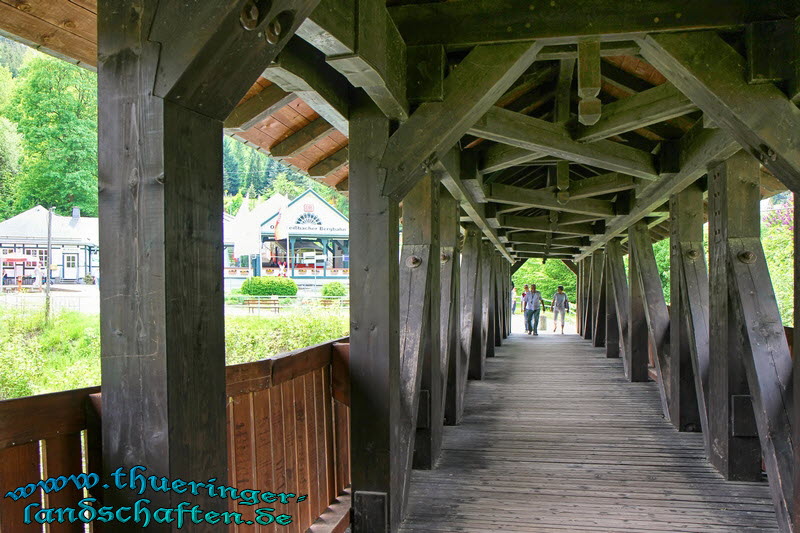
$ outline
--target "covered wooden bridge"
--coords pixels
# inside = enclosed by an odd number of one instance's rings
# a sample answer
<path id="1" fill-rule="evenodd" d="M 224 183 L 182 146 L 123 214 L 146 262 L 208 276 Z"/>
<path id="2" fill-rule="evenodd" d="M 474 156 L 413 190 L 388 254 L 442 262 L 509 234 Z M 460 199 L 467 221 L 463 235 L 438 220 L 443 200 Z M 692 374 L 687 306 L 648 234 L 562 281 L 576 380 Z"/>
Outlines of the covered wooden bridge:
<path id="1" fill-rule="evenodd" d="M 791 0 L 628 1 L 450 0 L 244 0 L 217 2 L 129 0 L 0 0 L 0 31 L 99 71 L 103 396 L 93 389 L 0 403 L 3 488 L 83 465 L 95 472 L 140 465 L 172 479 L 228 479 L 232 486 L 309 494 L 308 502 L 286 504 L 295 521 L 286 530 L 413 531 L 755 531 L 800 529 L 798 514 L 792 361 L 759 238 L 759 199 L 800 184 L 800 4 Z M 272 360 L 225 369 L 222 282 L 222 135 L 226 132 L 350 192 L 352 309 L 350 343 L 323 345 Z M 525 259 L 562 260 L 578 273 L 579 339 L 510 338 L 510 275 Z M 671 307 L 666 307 L 651 243 L 671 239 Z M 2 501 L 1 531 L 41 531 L 19 523 L 20 502 Z M 139 497 L 129 491 L 104 491 L 103 504 L 124 507 Z M 151 498 L 162 507 L 175 507 L 186 495 L 157 493 Z M 205 509 L 226 508 L 217 498 L 192 498 Z M 185 525 L 191 531 L 219 531 L 219 524 Z M 113 524 L 113 531 L 140 530 L 131 522 Z M 254 509 L 230 505 L 250 519 Z"/>

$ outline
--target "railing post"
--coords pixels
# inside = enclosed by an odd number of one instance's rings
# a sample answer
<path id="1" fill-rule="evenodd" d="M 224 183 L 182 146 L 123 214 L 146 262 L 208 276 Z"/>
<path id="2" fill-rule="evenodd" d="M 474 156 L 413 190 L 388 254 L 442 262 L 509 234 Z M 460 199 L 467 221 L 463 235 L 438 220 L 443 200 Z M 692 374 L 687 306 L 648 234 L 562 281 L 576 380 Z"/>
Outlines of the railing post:
<path id="1" fill-rule="evenodd" d="M 648 382 L 648 363 L 649 359 L 648 346 L 648 336 L 644 296 L 639 281 L 638 260 L 630 243 L 635 238 L 634 229 L 629 228 L 629 241 L 628 272 L 629 303 L 628 316 L 628 338 L 627 345 L 629 365 L 629 372 L 628 379 L 633 382 Z"/>
<path id="2" fill-rule="evenodd" d="M 606 295 L 604 279 L 604 254 L 602 249 L 593 252 L 592 261 L 592 281 L 593 303 L 594 306 L 592 310 L 593 322 L 592 342 L 594 347 L 604 347 L 606 339 L 606 301 Z"/>
<path id="3" fill-rule="evenodd" d="M 606 338 L 605 345 L 607 358 L 620 358 L 620 335 L 618 318 L 613 283 L 611 277 L 611 272 L 610 259 L 607 246 L 603 249 L 604 257 L 604 274 L 605 306 L 605 321 Z"/>

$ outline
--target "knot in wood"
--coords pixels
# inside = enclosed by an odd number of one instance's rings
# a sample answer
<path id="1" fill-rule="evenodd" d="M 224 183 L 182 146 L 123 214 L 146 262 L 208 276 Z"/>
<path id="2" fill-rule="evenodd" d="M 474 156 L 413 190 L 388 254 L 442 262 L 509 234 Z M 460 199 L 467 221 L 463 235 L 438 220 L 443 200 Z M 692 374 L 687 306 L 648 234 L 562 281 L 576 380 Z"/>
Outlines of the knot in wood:
<path id="1" fill-rule="evenodd" d="M 442 263 L 444 263 L 448 262 L 451 258 L 451 257 L 449 253 L 442 253 L 440 257 Z"/>
<path id="2" fill-rule="evenodd" d="M 686 254 L 687 258 L 691 259 L 689 260 L 694 260 L 698 258 L 699 256 L 699 252 L 694 249 L 690 249 Z"/>
<path id="3" fill-rule="evenodd" d="M 747 264 L 751 264 L 755 262 L 756 256 L 752 251 L 743 251 L 738 254 L 738 259 L 742 262 Z"/>
<path id="4" fill-rule="evenodd" d="M 408 258 L 406 262 L 407 267 L 412 268 L 416 268 L 420 266 L 422 262 L 421 258 L 417 256 L 413 255 L 409 257 Z"/>
<path id="5" fill-rule="evenodd" d="M 252 31 L 256 29 L 258 23 L 259 13 L 258 6 L 251 0 L 247 0 L 243 6 L 240 15 L 240 22 L 245 30 Z"/>

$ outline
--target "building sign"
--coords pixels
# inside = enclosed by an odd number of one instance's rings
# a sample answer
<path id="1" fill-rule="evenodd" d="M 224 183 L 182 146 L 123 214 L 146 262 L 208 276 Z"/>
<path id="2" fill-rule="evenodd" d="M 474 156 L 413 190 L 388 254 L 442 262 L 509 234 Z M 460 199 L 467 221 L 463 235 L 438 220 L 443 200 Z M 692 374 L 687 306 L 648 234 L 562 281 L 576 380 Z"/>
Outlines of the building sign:
<path id="1" fill-rule="evenodd" d="M 282 224 L 287 224 L 287 233 L 293 236 L 347 237 L 349 233 L 349 224 L 346 218 L 310 190 L 296 199 L 283 209 L 281 216 Z M 277 217 L 273 216 L 262 225 L 262 234 L 272 236 L 274 234 Z"/>

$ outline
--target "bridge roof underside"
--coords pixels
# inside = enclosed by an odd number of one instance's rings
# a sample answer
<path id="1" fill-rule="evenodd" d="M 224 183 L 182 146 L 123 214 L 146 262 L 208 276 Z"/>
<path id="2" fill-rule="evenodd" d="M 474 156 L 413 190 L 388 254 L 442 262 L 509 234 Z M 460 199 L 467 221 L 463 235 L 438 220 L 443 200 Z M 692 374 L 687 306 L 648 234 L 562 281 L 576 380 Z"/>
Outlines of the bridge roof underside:
<path id="1" fill-rule="evenodd" d="M 529 41 L 542 44 L 535 60 L 456 143 L 462 154 L 475 153 L 477 176 L 461 186 L 464 220 L 475 221 L 508 258 L 582 258 L 614 237 L 624 238 L 624 228 L 641 219 L 647 220 L 654 241 L 669 236 L 668 198 L 690 182 L 702 183 L 708 166 L 738 151 L 742 145 L 708 114 L 708 102 L 684 89 L 674 73 L 657 68 L 650 36 L 679 32 L 702 33 L 743 60 L 753 57 L 752 26 L 758 22 L 796 21 L 800 8 L 741 0 L 713 2 L 665 14 L 662 2 L 587 2 L 569 9 L 518 1 L 453 0 L 448 2 L 387 0 L 387 10 L 408 52 L 416 47 L 439 46 L 444 54 L 444 77 L 453 72 L 476 46 Z M 314 33 L 305 23 L 284 50 L 251 87 L 224 125 L 226 134 L 299 169 L 329 185 L 347 193 L 349 172 L 347 95 L 354 81 L 335 69 L 330 52 L 311 37 Z M 46 4 L 0 2 L 0 33 L 91 69 L 97 62 L 97 0 L 56 0 Z M 770 172 L 775 168 L 766 161 L 761 170 L 762 196 L 768 197 L 788 189 Z M 745 87 L 767 83 L 792 96 L 795 87 L 779 77 L 756 79 L 751 60 Z M 328 19 L 316 13 L 337 1 L 323 1 L 308 23 L 318 30 Z M 408 110 L 411 116 L 422 102 L 409 87 Z M 592 19 L 591 29 L 579 20 Z"/>

